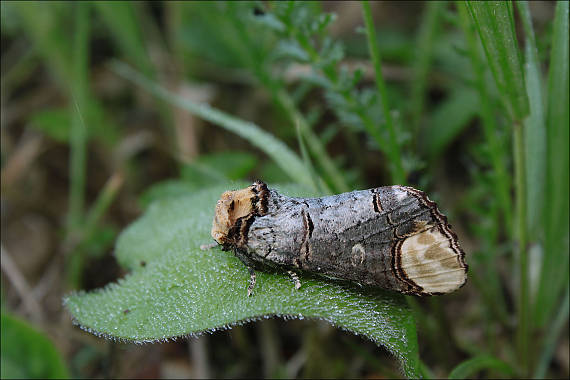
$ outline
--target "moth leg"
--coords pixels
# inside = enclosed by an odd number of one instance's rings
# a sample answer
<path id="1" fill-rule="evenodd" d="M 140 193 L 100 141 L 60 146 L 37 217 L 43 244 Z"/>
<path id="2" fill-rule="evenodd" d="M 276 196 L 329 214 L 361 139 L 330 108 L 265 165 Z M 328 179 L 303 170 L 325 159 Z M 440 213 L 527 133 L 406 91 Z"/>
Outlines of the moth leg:
<path id="1" fill-rule="evenodd" d="M 247 290 L 247 295 L 248 297 L 252 295 L 253 294 L 253 290 L 255 286 L 256 282 L 256 274 L 253 268 L 249 267 L 248 268 L 250 275 L 250 279 L 249 284 Z"/>
<path id="2" fill-rule="evenodd" d="M 294 272 L 290 270 L 287 271 L 287 272 L 294 283 L 295 285 L 295 289 L 299 289 L 301 287 L 301 283 L 299 278 L 298 275 Z"/>

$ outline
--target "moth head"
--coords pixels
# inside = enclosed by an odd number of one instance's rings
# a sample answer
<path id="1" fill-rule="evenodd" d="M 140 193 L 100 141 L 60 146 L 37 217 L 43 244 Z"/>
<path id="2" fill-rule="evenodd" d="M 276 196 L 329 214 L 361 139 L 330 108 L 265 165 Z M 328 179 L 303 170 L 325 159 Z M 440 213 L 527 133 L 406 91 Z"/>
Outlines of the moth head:
<path id="1" fill-rule="evenodd" d="M 246 216 L 254 212 L 252 203 L 252 199 L 256 196 L 251 187 L 240 190 L 224 192 L 218 201 L 216 206 L 211 235 L 214 240 L 222 245 L 229 242 L 228 237 L 229 232 L 239 218 Z"/>

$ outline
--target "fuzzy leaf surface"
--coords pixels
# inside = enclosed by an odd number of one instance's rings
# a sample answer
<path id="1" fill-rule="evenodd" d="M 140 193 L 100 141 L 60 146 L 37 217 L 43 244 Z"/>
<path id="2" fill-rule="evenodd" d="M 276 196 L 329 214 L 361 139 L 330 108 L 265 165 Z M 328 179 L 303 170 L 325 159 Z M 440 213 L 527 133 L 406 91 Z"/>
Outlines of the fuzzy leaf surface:
<path id="1" fill-rule="evenodd" d="M 153 342 L 208 332 L 266 317 L 279 316 L 286 318 L 312 318 L 325 320 L 341 328 L 366 337 L 384 346 L 398 358 L 407 377 L 418 377 L 418 345 L 414 318 L 403 296 L 395 293 L 301 275 L 302 287 L 297 291 L 286 274 L 257 272 L 257 282 L 253 296 L 247 298 L 248 270 L 231 252 L 224 252 L 219 247 L 203 250 L 199 246 L 211 242 L 210 231 L 216 201 L 223 191 L 248 186 L 243 183 L 229 185 L 214 186 L 186 196 L 155 201 L 140 219 L 124 230 L 117 243 L 116 254 L 121 265 L 132 270 L 130 274 L 114 283 L 90 293 L 80 292 L 67 297 L 64 302 L 77 324 L 93 334 L 133 342 Z M 276 188 L 284 194 L 299 196 L 312 195 L 296 186 L 283 186 Z"/>

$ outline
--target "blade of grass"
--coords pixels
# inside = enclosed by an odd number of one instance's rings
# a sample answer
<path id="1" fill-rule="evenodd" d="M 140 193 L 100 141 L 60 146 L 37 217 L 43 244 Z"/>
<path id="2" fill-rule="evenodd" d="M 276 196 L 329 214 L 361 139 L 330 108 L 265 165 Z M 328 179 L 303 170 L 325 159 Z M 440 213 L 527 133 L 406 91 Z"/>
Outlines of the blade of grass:
<path id="1" fill-rule="evenodd" d="M 527 248 L 526 195 L 526 180 L 524 138 L 523 125 L 519 122 L 515 120 L 513 133 L 514 141 L 514 155 L 515 177 L 517 220 L 517 230 L 519 258 L 519 281 L 518 310 L 518 325 L 517 336 L 519 355 L 519 360 L 525 375 L 529 373 L 531 367 L 530 342 L 530 331 L 529 320 L 530 316 L 529 287 L 528 254 Z"/>
<path id="2" fill-rule="evenodd" d="M 163 87 L 148 79 L 125 64 L 115 61 L 111 63 L 111 67 L 116 73 L 140 86 L 156 96 L 193 114 L 242 137 L 264 152 L 296 182 L 308 186 L 312 189 L 317 189 L 314 179 L 305 166 L 302 160 L 282 142 L 252 123 L 244 121 L 204 104 L 199 104 L 180 97 L 170 92 Z"/>
<path id="3" fill-rule="evenodd" d="M 332 182 L 336 192 L 346 192 L 350 190 L 342 174 L 338 169 L 326 151 L 318 136 L 312 131 L 307 122 L 305 117 L 301 113 L 295 105 L 290 95 L 281 89 L 274 96 L 279 105 L 285 110 L 292 121 L 297 119 L 297 125 L 309 148 L 312 154 Z M 331 193 L 329 188 L 328 193 Z"/>
<path id="4" fill-rule="evenodd" d="M 85 245 L 89 240 L 96 229 L 96 225 L 107 210 L 115 197 L 123 181 L 121 174 L 115 173 L 110 178 L 99 193 L 97 198 L 87 214 L 84 221 L 80 227 L 73 235 L 68 235 L 66 241 L 64 242 L 65 252 L 69 253 L 66 264 L 67 278 L 69 286 L 73 289 L 79 289 L 82 279 L 84 270 L 86 250 Z"/>
<path id="5" fill-rule="evenodd" d="M 569 156 L 569 121 L 569 47 L 569 6 L 568 2 L 557 2 L 552 41 L 552 45 L 548 83 L 547 126 L 547 158 L 545 198 L 547 202 L 544 207 L 545 243 L 545 255 L 541 271 L 539 288 L 535 310 L 535 318 L 537 326 L 544 326 L 550 319 L 556 304 L 560 299 L 561 293 L 569 280 L 569 270 L 568 266 L 569 254 Z"/>
<path id="6" fill-rule="evenodd" d="M 57 9 L 62 5 L 55 3 L 50 4 L 38 2 L 14 2 L 9 4 L 14 7 L 22 22 L 24 30 L 34 44 L 34 48 L 44 57 L 49 68 L 60 84 L 67 86 L 64 90 L 68 90 L 71 86 L 69 73 L 72 72 L 71 56 L 70 55 L 72 43 L 68 33 L 63 30 L 62 19 L 57 16 L 62 14 L 63 9 Z"/>
<path id="7" fill-rule="evenodd" d="M 382 73 L 381 59 L 370 7 L 368 1 L 362 1 L 361 4 L 366 28 L 366 32 L 368 43 L 369 52 L 374 66 L 375 76 L 375 80 L 383 111 L 389 133 L 388 153 L 391 161 L 392 177 L 393 182 L 402 185 L 406 183 L 406 177 L 401 157 L 399 141 L 397 141 L 395 128 L 388 102 L 386 87 Z"/>
<path id="8" fill-rule="evenodd" d="M 446 3 L 439 1 L 425 2 L 425 8 L 423 12 L 421 24 L 417 34 L 417 38 L 415 50 L 415 55 L 412 68 L 414 74 L 411 82 L 411 96 L 410 100 L 411 110 L 411 126 L 415 136 L 417 136 L 420 120 L 423 113 L 424 101 L 428 71 L 430 67 L 434 49 L 434 43 L 439 31 L 439 27 L 440 15 Z"/>
<path id="9" fill-rule="evenodd" d="M 525 151 L 526 157 L 533 158 L 526 161 L 527 193 L 527 221 L 529 233 L 529 238 L 533 240 L 538 238 L 542 229 L 542 210 L 544 206 L 544 195 L 546 164 L 546 135 L 544 109 L 542 90 L 542 78 L 540 74 L 540 63 L 538 57 L 535 37 L 528 4 L 525 0 L 517 3 L 526 37 L 525 52 L 525 68 L 527 91 L 529 97 L 530 109 L 529 117 L 524 121 Z"/>
<path id="10" fill-rule="evenodd" d="M 475 76 L 475 80 L 481 105 L 480 111 L 485 137 L 489 148 L 493 170 L 496 174 L 494 178 L 494 192 L 501 201 L 499 203 L 504 222 L 506 232 L 511 234 L 512 224 L 512 218 L 510 188 L 510 179 L 505 164 L 503 150 L 497 136 L 497 127 L 491 96 L 485 80 L 485 67 L 480 55 L 479 46 L 469 18 L 467 6 L 464 2 L 456 2 L 460 23 L 465 36 L 469 55 Z M 486 260 L 485 280 L 480 283 L 489 288 L 483 291 L 483 295 L 487 298 L 487 303 L 491 310 L 496 310 L 501 320 L 505 320 L 506 316 L 505 302 L 502 298 L 503 293 L 500 288 L 499 277 L 496 269 L 494 252 L 485 250 Z M 497 220 L 495 225 L 500 226 L 501 222 Z M 496 238 L 493 243 L 497 243 Z"/>
<path id="11" fill-rule="evenodd" d="M 567 285 L 562 304 L 559 309 L 553 322 L 549 327 L 537 365 L 533 375 L 534 378 L 539 379 L 545 378 L 547 370 L 555 350 L 557 342 L 560 338 L 564 328 L 568 324 L 570 293 L 570 287 Z"/>
<path id="12" fill-rule="evenodd" d="M 72 60 L 73 74 L 72 86 L 73 102 L 70 107 L 72 124 L 70 134 L 70 186 L 68 227 L 69 231 L 77 229 L 83 220 L 86 174 L 87 167 L 86 163 L 87 157 L 86 151 L 87 147 L 87 129 L 81 114 L 82 110 L 87 109 L 88 57 L 88 47 L 89 13 L 90 3 L 78 1 L 75 5 L 75 29 L 73 45 L 73 56 Z"/>
<path id="13" fill-rule="evenodd" d="M 94 203 L 90 208 L 86 218 L 84 232 L 84 240 L 88 239 L 90 235 L 101 218 L 107 210 L 116 196 L 123 182 L 123 178 L 122 173 L 116 172 L 108 179 L 103 188 L 98 195 L 98 196 Z"/>
<path id="14" fill-rule="evenodd" d="M 74 35 L 73 26 L 69 25 L 67 12 L 75 10 L 69 3 L 61 2 L 11 2 L 9 5 L 14 7 L 22 22 L 24 32 L 33 44 L 34 49 L 42 59 L 42 63 L 46 65 L 56 85 L 71 99 L 75 96 L 74 70 L 73 41 L 70 36 Z M 115 126 L 111 119 L 107 117 L 102 107 L 95 97 L 86 96 L 85 105 L 81 105 L 86 127 L 93 126 L 98 126 L 89 130 L 102 142 L 107 144 L 116 142 L 117 134 Z"/>
<path id="15" fill-rule="evenodd" d="M 123 57 L 144 73 L 145 76 L 154 79 L 157 77 L 155 69 L 147 48 L 153 40 L 155 46 L 162 46 L 165 44 L 160 41 L 158 30 L 151 17 L 145 17 L 150 12 L 145 12 L 144 5 L 135 2 L 113 1 L 96 1 L 94 4 L 100 16 L 106 25 L 112 41 L 117 47 Z M 159 101 L 156 106 L 158 112 L 162 120 L 161 126 L 163 126 L 170 143 L 172 147 L 177 147 L 173 125 L 172 112 L 164 103 Z M 142 10 L 138 14 L 137 10 Z"/>
<path id="16" fill-rule="evenodd" d="M 323 180 L 317 174 L 306 147 L 301 130 L 300 123 L 296 123 L 296 135 L 299 148 L 301 151 L 301 156 L 304 163 L 307 168 L 313 175 L 316 180 L 316 184 L 320 194 L 332 194 L 331 190 Z"/>
<path id="17" fill-rule="evenodd" d="M 494 78 L 506 108 L 512 120 L 521 120 L 528 115 L 528 101 L 524 81 L 522 66 L 514 28 L 514 22 L 512 2 L 489 1 L 487 2 L 466 2 L 468 8 L 477 28 Z"/>
<path id="18" fill-rule="evenodd" d="M 525 376 L 529 376 L 531 365 L 531 357 L 529 350 L 530 331 L 529 326 L 528 266 L 527 245 L 526 192 L 525 146 L 522 122 L 529 112 L 528 100 L 526 92 L 521 61 L 514 28 L 514 22 L 512 2 L 467 2 L 467 6 L 476 25 L 496 84 L 513 126 L 513 132 L 515 175 L 515 190 L 517 215 L 516 236 L 517 237 L 519 278 L 517 342 L 519 358 L 519 363 Z"/>
<path id="19" fill-rule="evenodd" d="M 474 357 L 463 362 L 456 366 L 450 373 L 448 379 L 460 379 L 473 378 L 479 371 L 487 369 L 492 369 L 509 376 L 514 376 L 516 373 L 512 367 L 503 361 L 489 355 L 483 355 Z"/>

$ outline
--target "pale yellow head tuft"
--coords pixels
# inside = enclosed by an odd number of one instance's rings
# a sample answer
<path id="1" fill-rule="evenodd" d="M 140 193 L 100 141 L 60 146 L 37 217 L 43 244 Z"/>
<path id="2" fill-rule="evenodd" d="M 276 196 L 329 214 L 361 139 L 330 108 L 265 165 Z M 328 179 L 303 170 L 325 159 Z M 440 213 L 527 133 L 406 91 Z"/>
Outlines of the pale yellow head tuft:
<path id="1" fill-rule="evenodd" d="M 250 187 L 244 189 L 233 191 L 227 191 L 223 193 L 216 206 L 211 235 L 219 244 L 224 244 L 226 240 L 229 231 L 234 225 L 239 218 L 249 215 L 253 211 L 252 199 L 255 195 Z"/>

